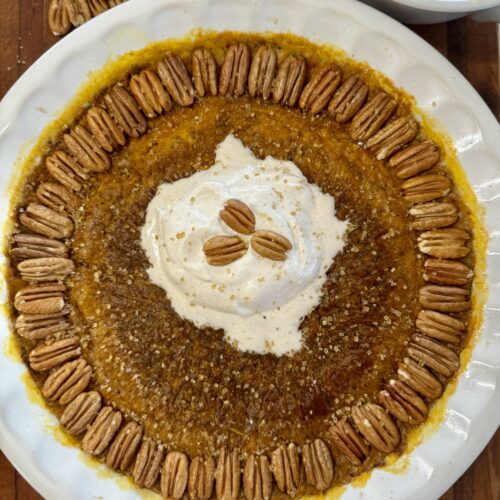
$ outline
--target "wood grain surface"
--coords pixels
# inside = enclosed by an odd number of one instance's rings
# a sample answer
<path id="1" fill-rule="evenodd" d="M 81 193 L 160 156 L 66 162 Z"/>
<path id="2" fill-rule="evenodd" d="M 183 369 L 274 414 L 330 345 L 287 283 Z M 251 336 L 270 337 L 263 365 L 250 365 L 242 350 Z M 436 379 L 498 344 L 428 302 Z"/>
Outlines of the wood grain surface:
<path id="1" fill-rule="evenodd" d="M 446 56 L 465 76 L 477 90 L 496 115 L 500 119 L 500 97 L 498 47 L 496 25 L 475 23 L 467 18 L 448 23 L 429 26 L 412 26 L 411 28 Z M 27 68 L 44 52 L 59 40 L 51 34 L 46 23 L 46 11 L 49 0 L 0 0 L 0 99 Z M 469 469 L 442 498 L 442 500 L 500 500 L 500 429 L 488 446 Z M 37 500 L 41 498 L 16 471 L 4 456 L 0 452 L 0 500 Z"/>

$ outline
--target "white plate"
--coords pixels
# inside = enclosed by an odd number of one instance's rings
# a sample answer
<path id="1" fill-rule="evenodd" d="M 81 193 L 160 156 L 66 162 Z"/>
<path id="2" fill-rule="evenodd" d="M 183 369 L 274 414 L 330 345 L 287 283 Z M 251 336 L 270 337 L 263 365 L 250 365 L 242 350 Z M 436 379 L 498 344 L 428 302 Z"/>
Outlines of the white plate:
<path id="1" fill-rule="evenodd" d="M 441 55 L 407 29 L 384 15 L 352 0 L 257 0 L 215 1 L 133 0 L 102 15 L 71 34 L 49 51 L 26 72 L 0 104 L 0 188 L 2 193 L 16 170 L 15 164 L 26 141 L 33 141 L 70 99 L 87 76 L 88 71 L 100 68 L 110 56 L 116 56 L 156 40 L 182 36 L 196 27 L 224 30 L 292 32 L 316 41 L 335 44 L 356 59 L 366 61 L 416 97 L 419 106 L 441 123 L 451 136 L 469 180 L 487 210 L 486 220 L 491 237 L 488 256 L 490 293 L 483 330 L 467 369 L 461 378 L 455 393 L 448 401 L 446 415 L 438 430 L 411 454 L 408 468 L 399 474 L 377 469 L 362 490 L 349 487 L 343 498 L 387 499 L 392 498 L 437 498 L 461 475 L 488 442 L 500 422 L 500 391 L 497 387 L 500 370 L 500 256 L 500 131 L 497 121 L 471 86 Z M 59 444 L 47 429 L 47 422 L 55 423 L 55 419 L 28 399 L 26 389 L 19 377 L 26 371 L 24 365 L 12 361 L 5 353 L 11 329 L 5 318 L 0 318 L 0 446 L 10 460 L 43 496 L 50 499 L 137 498 L 139 494 L 132 489 L 121 489 L 111 473 L 104 476 L 84 463 L 78 450 Z M 8 201 L 4 195 L 0 199 L 0 225 L 6 220 Z"/>

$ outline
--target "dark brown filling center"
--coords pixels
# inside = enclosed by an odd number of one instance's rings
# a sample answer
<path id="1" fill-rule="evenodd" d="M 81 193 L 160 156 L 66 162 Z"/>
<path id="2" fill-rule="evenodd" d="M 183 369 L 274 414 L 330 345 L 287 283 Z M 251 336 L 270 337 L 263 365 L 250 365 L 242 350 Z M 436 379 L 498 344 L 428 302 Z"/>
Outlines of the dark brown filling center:
<path id="1" fill-rule="evenodd" d="M 112 169 L 101 177 L 98 187 L 91 192 L 75 234 L 74 255 L 79 271 L 71 280 L 72 302 L 78 306 L 74 321 L 81 333 L 85 356 L 94 367 L 96 386 L 109 401 L 145 426 L 146 435 L 160 439 L 168 446 L 195 455 L 206 454 L 221 444 L 268 451 L 283 439 L 301 443 L 326 431 L 330 416 L 360 399 L 375 399 L 382 381 L 391 377 L 413 331 L 421 280 L 414 241 L 407 227 L 406 210 L 394 176 L 383 163 L 374 160 L 351 141 L 344 130 L 327 117 L 315 117 L 272 104 L 246 99 L 206 98 L 192 108 L 179 108 L 151 123 L 151 130 L 115 156 Z M 232 132 L 261 159 L 267 155 L 296 162 L 308 179 L 335 197 L 337 216 L 352 223 L 345 250 L 336 257 L 324 288 L 323 302 L 303 321 L 304 349 L 290 358 L 239 352 L 223 340 L 223 331 L 201 330 L 179 317 L 172 309 L 164 291 L 151 283 L 145 271 L 149 264 L 140 245 L 140 230 L 144 222 L 146 208 L 161 183 L 174 181 L 213 164 L 216 145 Z"/>

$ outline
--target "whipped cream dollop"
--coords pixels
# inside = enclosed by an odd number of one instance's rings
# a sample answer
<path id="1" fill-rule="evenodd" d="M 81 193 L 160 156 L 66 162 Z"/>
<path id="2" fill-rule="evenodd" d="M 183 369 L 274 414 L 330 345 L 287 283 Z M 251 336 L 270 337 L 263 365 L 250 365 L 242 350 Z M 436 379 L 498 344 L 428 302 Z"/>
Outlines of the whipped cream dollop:
<path id="1" fill-rule="evenodd" d="M 163 288 L 176 312 L 199 327 L 206 326 L 224 330 L 226 339 L 239 350 L 280 355 L 290 354 L 302 348 L 302 336 L 299 329 L 301 321 L 320 302 L 322 286 L 335 255 L 344 247 L 348 222 L 336 219 L 334 197 L 322 192 L 318 186 L 309 182 L 293 162 L 279 160 L 269 156 L 260 161 L 237 137 L 229 135 L 217 146 L 215 164 L 186 178 L 160 185 L 148 208 L 141 236 L 142 246 L 151 264 L 147 274 L 153 283 Z M 273 261 L 259 255 L 250 247 L 250 236 L 239 235 L 248 245 L 248 251 L 239 259 L 225 266 L 209 266 L 202 246 L 211 237 L 222 235 L 238 235 L 220 219 L 219 213 L 228 199 L 239 199 L 252 210 L 256 220 L 256 230 L 271 230 L 285 237 L 293 244 L 284 261 Z"/>

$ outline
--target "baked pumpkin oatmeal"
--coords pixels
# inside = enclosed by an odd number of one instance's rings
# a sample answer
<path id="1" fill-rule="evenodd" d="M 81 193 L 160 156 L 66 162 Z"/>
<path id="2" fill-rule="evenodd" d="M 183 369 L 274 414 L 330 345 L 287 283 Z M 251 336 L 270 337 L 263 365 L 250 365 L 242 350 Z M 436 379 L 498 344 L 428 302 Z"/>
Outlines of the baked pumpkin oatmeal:
<path id="1" fill-rule="evenodd" d="M 151 51 L 141 67 L 134 67 L 111 87 L 103 89 L 48 149 L 43 162 L 32 169 L 16 202 L 18 220 L 11 238 L 9 283 L 19 344 L 36 383 L 68 433 L 82 438 L 82 449 L 131 476 L 139 486 L 154 489 L 169 498 L 236 498 L 241 494 L 248 499 L 314 493 L 345 482 L 383 462 L 386 453 L 404 451 L 407 431 L 426 420 L 428 410 L 459 366 L 459 353 L 467 337 L 473 262 L 469 217 L 448 169 L 442 146 L 428 139 L 412 112 L 411 100 L 370 69 L 294 36 L 212 34 L 177 44 L 172 52 Z"/>

